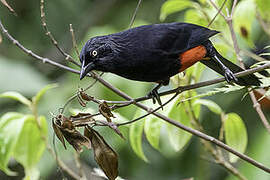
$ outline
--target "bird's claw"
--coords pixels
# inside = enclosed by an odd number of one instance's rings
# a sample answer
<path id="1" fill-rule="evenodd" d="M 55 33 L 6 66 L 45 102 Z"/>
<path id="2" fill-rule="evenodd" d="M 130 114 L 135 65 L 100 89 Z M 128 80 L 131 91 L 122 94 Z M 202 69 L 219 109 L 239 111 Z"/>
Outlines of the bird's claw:
<path id="1" fill-rule="evenodd" d="M 231 84 L 233 82 L 237 82 L 238 80 L 230 69 L 226 68 L 225 70 L 224 77 L 225 75 L 225 80 L 229 83 Z"/>
<path id="2" fill-rule="evenodd" d="M 156 102 L 156 100 L 161 107 L 163 110 L 163 106 L 159 95 L 157 91 L 158 90 L 153 89 L 148 95 L 148 97 L 151 97 L 153 101 L 153 104 L 157 103 Z"/>

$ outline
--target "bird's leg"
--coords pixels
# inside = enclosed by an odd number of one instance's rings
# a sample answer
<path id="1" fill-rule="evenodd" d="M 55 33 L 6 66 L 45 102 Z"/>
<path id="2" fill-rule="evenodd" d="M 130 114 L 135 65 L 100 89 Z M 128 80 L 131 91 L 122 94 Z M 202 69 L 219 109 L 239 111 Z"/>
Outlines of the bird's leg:
<path id="1" fill-rule="evenodd" d="M 237 82 L 238 80 L 235 76 L 233 72 L 227 67 L 222 63 L 216 55 L 213 56 L 213 60 L 214 60 L 219 64 L 222 69 L 223 69 L 224 73 L 225 80 L 229 83 L 233 82 L 231 81 Z"/>
<path id="2" fill-rule="evenodd" d="M 158 93 L 158 89 L 162 86 L 162 83 L 160 83 L 152 90 L 151 91 L 148 95 L 148 96 L 152 98 L 153 102 L 154 105 L 156 103 L 156 99 L 158 103 L 162 108 L 162 103 L 160 97 Z"/>
<path id="3" fill-rule="evenodd" d="M 238 80 L 235 76 L 233 72 L 227 67 L 222 63 L 221 59 L 217 56 L 218 54 L 218 53 L 215 49 L 210 41 L 207 41 L 204 46 L 206 47 L 208 56 L 217 63 L 224 72 L 224 76 L 226 81 L 229 83 L 233 82 L 231 81 L 237 82 Z"/>

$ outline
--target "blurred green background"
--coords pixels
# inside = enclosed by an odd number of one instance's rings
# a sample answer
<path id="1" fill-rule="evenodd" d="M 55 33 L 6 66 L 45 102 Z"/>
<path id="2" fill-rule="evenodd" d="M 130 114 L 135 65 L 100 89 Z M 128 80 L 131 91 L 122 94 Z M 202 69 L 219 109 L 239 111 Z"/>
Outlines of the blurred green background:
<path id="1" fill-rule="evenodd" d="M 135 155 L 131 148 L 128 140 L 122 140 L 109 129 L 99 131 L 119 155 L 119 169 L 121 177 L 129 179 L 151 179 L 161 180 L 165 179 L 176 180 L 193 177 L 199 180 L 234 179 L 224 168 L 212 162 L 210 155 L 204 150 L 198 138 L 193 137 L 188 145 L 180 152 L 158 152 L 143 138 L 143 149 L 150 163 L 145 162 Z M 76 92 L 78 87 L 85 87 L 93 81 L 89 78 L 80 81 L 77 74 L 73 74 L 50 65 L 42 63 L 26 55 L 2 35 L 3 40 L 0 44 L 0 93 L 7 91 L 17 91 L 30 98 L 46 84 L 57 83 L 58 87 L 47 92 L 43 98 L 39 107 L 39 114 L 46 115 L 49 125 L 50 142 L 52 142 L 51 116 L 49 112 L 57 113 L 59 108 Z M 71 38 L 69 30 L 69 24 L 73 24 L 79 48 L 92 36 L 111 33 L 127 29 L 138 1 L 132 0 L 88 0 L 72 1 L 56 0 L 54 1 L 45 1 L 45 7 L 47 26 L 54 35 L 61 47 L 66 51 L 70 53 L 77 59 L 73 51 Z M 4 6 L 0 4 L 0 17 L 4 25 L 12 35 L 26 47 L 36 53 L 62 63 L 69 65 L 45 35 L 40 20 L 39 1 L 30 0 L 26 1 L 8 1 L 19 16 L 13 16 Z M 270 144 L 270 138 L 256 113 L 248 96 L 242 99 L 244 91 L 239 91 L 228 94 L 220 94 L 209 97 L 227 112 L 234 112 L 240 115 L 246 124 L 249 138 L 248 147 L 246 153 L 253 158 L 270 166 L 270 157 L 268 151 Z M 131 96 L 136 97 L 144 96 L 152 88 L 154 84 L 130 81 L 111 74 L 104 74 L 103 78 Z M 135 24 L 145 24 L 160 23 L 160 9 L 165 0 L 143 0 L 138 12 Z M 39 164 L 42 179 L 62 179 L 69 176 L 60 171 L 50 154 L 46 151 Z M 219 117 L 211 112 L 206 108 L 202 108 L 200 116 L 201 122 L 209 135 L 217 137 L 220 125 Z M 243 174 L 249 179 L 270 179 L 266 173 L 240 160 L 236 165 Z M 100 99 L 117 100 L 122 99 L 98 83 L 88 93 Z M 0 116 L 9 111 L 24 112 L 28 111 L 25 107 L 14 101 L 6 99 L 0 99 Z M 257 22 L 253 22 L 253 28 L 257 38 L 252 41 L 258 49 L 270 44 L 269 39 L 262 30 Z M 56 139 L 56 148 L 59 156 L 71 167 L 75 168 L 72 154 L 74 150 L 69 146 L 66 151 Z M 91 172 L 93 168 L 97 166 L 93 159 L 93 154 L 85 150 L 80 156 L 87 173 Z M 13 161 L 9 164 L 11 169 L 20 172 L 19 176 L 9 177 L 0 171 L 0 179 L 20 179 L 24 176 L 22 166 Z M 185 10 L 166 17 L 166 22 L 182 21 L 186 20 Z M 137 107 L 128 107 L 117 111 L 130 121 L 133 117 Z M 202 80 L 212 79 L 219 76 L 206 70 L 201 78 Z M 269 120 L 269 109 L 264 109 L 266 114 Z M 74 103 L 71 108 L 79 108 L 78 104 Z M 210 87 L 199 91 L 205 91 L 214 87 Z M 161 90 L 169 89 L 171 87 L 165 87 Z"/>

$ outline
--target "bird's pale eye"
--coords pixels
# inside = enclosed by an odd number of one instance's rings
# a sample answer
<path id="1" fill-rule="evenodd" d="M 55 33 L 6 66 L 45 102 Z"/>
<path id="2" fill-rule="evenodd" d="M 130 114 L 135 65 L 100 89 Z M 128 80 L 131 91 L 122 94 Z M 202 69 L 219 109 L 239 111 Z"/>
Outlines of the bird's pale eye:
<path id="1" fill-rule="evenodd" d="M 98 52 L 95 50 L 93 50 L 91 54 L 94 58 L 95 57 L 98 55 Z"/>

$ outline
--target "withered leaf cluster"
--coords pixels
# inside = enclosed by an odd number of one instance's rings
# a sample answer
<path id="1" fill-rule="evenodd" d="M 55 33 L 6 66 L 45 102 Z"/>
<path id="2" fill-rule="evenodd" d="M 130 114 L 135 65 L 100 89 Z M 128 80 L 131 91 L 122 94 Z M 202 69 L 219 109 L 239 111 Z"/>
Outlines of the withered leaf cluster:
<path id="1" fill-rule="evenodd" d="M 106 102 L 104 102 L 100 104 L 99 107 L 99 112 L 105 117 L 108 122 L 112 122 L 111 119 L 111 117 L 115 117 L 114 116 L 111 111 L 110 107 L 108 106 Z"/>
<path id="2" fill-rule="evenodd" d="M 82 152 L 82 146 L 86 146 L 89 150 L 92 146 L 95 160 L 99 166 L 110 180 L 114 180 L 118 175 L 118 157 L 115 151 L 109 146 L 101 135 L 96 131 L 86 124 L 84 130 L 84 136 L 76 129 L 76 121 L 80 120 L 80 125 L 86 122 L 94 122 L 94 120 L 89 113 L 80 113 L 74 116 L 67 117 L 61 114 L 54 118 L 52 124 L 55 133 L 58 138 L 62 143 L 65 148 L 66 148 L 65 142 L 65 138 L 69 144 L 73 146 L 74 149 L 78 152 Z"/>
<path id="3" fill-rule="evenodd" d="M 94 99 L 94 97 L 93 96 L 89 96 L 89 95 L 85 93 L 83 89 L 79 89 L 78 92 L 77 97 L 78 101 L 82 107 L 86 107 L 86 102 L 84 101 L 93 101 Z"/>
<path id="4" fill-rule="evenodd" d="M 78 131 L 75 128 L 71 120 L 63 115 L 59 114 L 56 119 L 52 124 L 54 131 L 59 140 L 61 141 L 65 148 L 66 148 L 64 138 L 70 143 L 77 152 L 82 152 L 82 146 L 86 146 L 89 150 L 91 147 L 90 140 L 84 136 Z"/>

